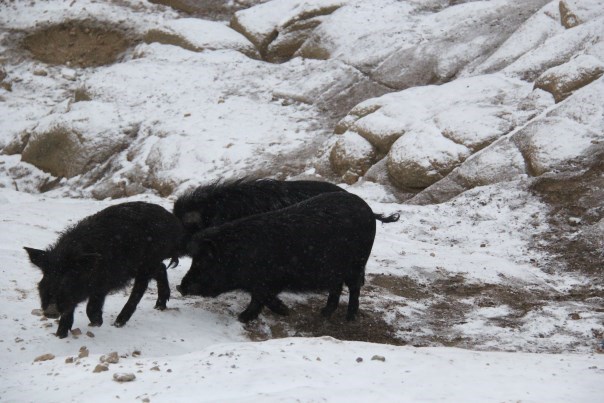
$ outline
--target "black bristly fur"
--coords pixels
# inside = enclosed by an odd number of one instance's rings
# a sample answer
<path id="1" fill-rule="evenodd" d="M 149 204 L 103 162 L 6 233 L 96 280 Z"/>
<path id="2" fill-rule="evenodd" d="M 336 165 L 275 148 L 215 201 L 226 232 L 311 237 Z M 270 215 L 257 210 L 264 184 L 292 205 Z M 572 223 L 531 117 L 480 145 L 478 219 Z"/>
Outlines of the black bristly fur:
<path id="1" fill-rule="evenodd" d="M 347 320 L 353 320 L 357 315 L 360 289 L 364 282 L 365 266 L 371 252 L 376 230 L 375 215 L 367 204 L 358 196 L 345 192 L 334 192 L 320 195 L 283 209 L 244 218 L 198 232 L 192 238 L 187 247 L 188 251 L 193 257 L 192 266 L 177 289 L 184 295 L 190 294 L 213 297 L 225 292 L 238 289 L 250 292 L 252 299 L 246 310 L 239 315 L 240 320 L 246 322 L 256 318 L 264 305 L 278 313 L 287 314 L 287 307 L 276 297 L 283 290 L 296 291 L 329 290 L 329 296 L 326 305 L 322 311 L 323 316 L 330 316 L 337 308 L 343 285 L 347 286 L 350 294 L 347 315 Z M 396 220 L 393 215 L 383 220 Z"/>
<path id="2" fill-rule="evenodd" d="M 131 296 L 113 324 L 121 328 L 130 318 L 143 295 L 151 278 L 156 280 L 158 288 L 157 309 L 165 309 L 170 292 L 164 260 L 170 258 L 175 262 L 183 233 L 182 225 L 175 216 L 160 206 L 143 202 L 130 202 L 112 206 L 84 219 L 64 232 L 55 243 L 44 251 L 25 247 L 32 263 L 42 269 L 43 277 L 38 286 L 43 310 L 49 315 L 61 315 L 56 335 L 62 338 L 66 337 L 73 324 L 73 313 L 77 304 L 88 299 L 86 312 L 93 326 L 99 326 L 103 323 L 102 310 L 106 295 L 111 291 L 125 287 L 131 279 L 135 280 Z"/>
<path id="3" fill-rule="evenodd" d="M 252 215 L 280 209 L 297 203 L 323 193 L 332 192 L 346 192 L 341 188 L 328 182 L 312 181 L 281 181 L 269 179 L 242 179 L 234 181 L 221 182 L 199 187 L 192 191 L 181 196 L 176 200 L 173 211 L 176 216 L 180 219 L 185 229 L 184 247 L 194 233 L 207 228 Z"/>

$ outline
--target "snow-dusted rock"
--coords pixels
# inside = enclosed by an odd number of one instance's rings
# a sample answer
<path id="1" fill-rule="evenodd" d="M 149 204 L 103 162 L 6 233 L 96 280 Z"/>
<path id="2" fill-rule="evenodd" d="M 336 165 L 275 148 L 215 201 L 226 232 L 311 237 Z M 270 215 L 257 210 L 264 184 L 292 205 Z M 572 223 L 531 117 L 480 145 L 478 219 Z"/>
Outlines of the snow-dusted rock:
<path id="1" fill-rule="evenodd" d="M 45 171 L 57 177 L 71 177 L 82 174 L 94 164 L 102 163 L 111 156 L 126 147 L 132 127 L 124 122 L 119 112 L 115 106 L 104 102 L 92 101 L 88 102 L 80 102 L 72 104 L 67 112 L 62 114 L 54 114 L 42 119 L 38 125 L 30 134 L 26 145 L 22 153 L 22 160 L 32 164 Z"/>
<path id="2" fill-rule="evenodd" d="M 388 86 L 399 89 L 449 80 L 467 64 L 483 57 L 494 49 L 536 10 L 547 1 L 535 0 L 520 3 L 508 0 L 500 0 L 484 2 L 471 2 L 445 7 L 428 8 L 420 2 L 403 2 L 391 0 L 379 0 L 372 2 L 355 1 L 343 6 L 332 14 L 316 29 L 297 53 L 302 56 L 322 59 L 335 58 L 342 60 L 369 74 L 372 78 Z M 367 21 L 380 21 L 380 24 L 368 24 Z"/>
<path id="3" fill-rule="evenodd" d="M 388 154 L 387 166 L 390 177 L 395 184 L 403 188 L 425 188 L 441 179 L 470 155 L 469 149 L 448 139 L 432 127 L 427 126 L 422 130 L 418 128 L 406 134 L 396 141 Z"/>
<path id="4" fill-rule="evenodd" d="M 602 26 L 604 26 L 604 17 L 598 17 L 574 28 L 565 30 L 558 34 L 549 38 L 536 48 L 526 53 L 502 70 L 507 75 L 515 77 L 519 77 L 525 80 L 533 81 L 548 69 L 564 64 L 574 57 L 583 54 L 591 55 L 601 60 L 604 60 L 604 40 L 602 37 Z M 514 38 L 519 41 L 522 38 Z"/>
<path id="5" fill-rule="evenodd" d="M 233 49 L 253 58 L 259 58 L 259 53 L 252 44 L 242 35 L 222 23 L 203 20 L 195 18 L 182 18 L 166 22 L 164 26 L 149 30 L 144 36 L 144 40 L 149 43 L 156 42 L 178 46 L 186 49 L 195 51 L 225 49 Z"/>
<path id="6" fill-rule="evenodd" d="M 562 65 L 551 68 L 538 77 L 535 83 L 535 87 L 550 92 L 555 97 L 556 102 L 560 102 L 569 96 L 574 91 L 586 85 L 599 78 L 604 72 L 604 63 L 599 59 L 593 56 L 587 55 L 581 55 Z"/>
<path id="7" fill-rule="evenodd" d="M 604 142 L 604 106 L 600 101 L 604 96 L 604 77 L 579 90 L 564 101 L 558 104 L 546 114 L 531 121 L 508 136 L 504 137 L 472 156 L 445 178 L 426 189 L 413 198 L 410 202 L 419 204 L 444 202 L 466 190 L 479 186 L 512 180 L 526 175 L 537 176 L 559 168 L 567 168 L 571 162 L 577 170 L 581 166 L 583 157 L 590 154 L 590 150 Z"/>
<path id="8" fill-rule="evenodd" d="M 367 78 L 355 68 L 336 60 L 322 61 L 297 58 L 286 63 L 291 72 L 286 79 L 272 90 L 274 97 L 315 105 L 332 116 L 341 117 L 361 101 L 374 96 L 379 96 L 390 91 L 387 88 Z"/>
<path id="9" fill-rule="evenodd" d="M 342 176 L 347 183 L 353 183 L 369 169 L 376 161 L 376 153 L 375 149 L 369 142 L 359 135 L 349 131 L 340 136 L 331 150 L 330 157 L 331 166 L 337 174 Z"/>
<path id="10" fill-rule="evenodd" d="M 488 75 L 458 80 L 439 86 L 430 86 L 414 88 L 368 100 L 356 106 L 335 128 L 340 132 L 352 131 L 364 137 L 382 154 L 388 153 L 387 167 L 392 180 L 399 187 L 424 188 L 440 180 L 472 154 L 523 124 L 550 105 L 552 100 L 542 91 L 533 92 L 530 85 L 519 80 L 507 78 L 501 75 Z"/>
<path id="11" fill-rule="evenodd" d="M 267 60 L 279 62 L 289 59 L 299 48 L 310 34 L 322 21 L 324 16 L 330 14 L 349 0 L 312 0 L 308 1 L 296 0 L 273 0 L 238 12 L 231 18 L 230 26 L 247 37 Z"/>

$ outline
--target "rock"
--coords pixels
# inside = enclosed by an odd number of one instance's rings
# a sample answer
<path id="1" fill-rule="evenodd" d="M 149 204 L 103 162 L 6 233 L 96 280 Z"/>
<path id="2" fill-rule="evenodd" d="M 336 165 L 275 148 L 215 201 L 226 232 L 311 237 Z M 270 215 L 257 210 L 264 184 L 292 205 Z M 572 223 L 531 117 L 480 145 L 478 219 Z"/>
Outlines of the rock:
<path id="1" fill-rule="evenodd" d="M 357 178 L 363 175 L 377 160 L 376 152 L 373 146 L 364 138 L 353 132 L 346 132 L 338 138 L 330 153 L 329 159 L 333 170 L 339 175 L 356 175 Z"/>
<path id="2" fill-rule="evenodd" d="M 87 331 L 86 334 L 88 337 L 93 338 L 95 337 L 95 334 L 93 332 L 89 331 Z"/>
<path id="3" fill-rule="evenodd" d="M 188 50 L 199 52 L 205 50 L 211 50 L 230 49 L 238 51 L 254 59 L 259 59 L 260 55 L 251 42 L 238 32 L 221 23 L 194 18 L 181 18 L 169 21 L 162 27 L 150 30 L 144 35 L 143 40 L 148 43 L 157 42 L 181 47 Z"/>
<path id="4" fill-rule="evenodd" d="M 33 309 L 31 312 L 32 315 L 39 316 L 43 316 L 44 314 L 43 310 L 41 309 Z"/>
<path id="5" fill-rule="evenodd" d="M 155 366 L 149 369 L 152 371 L 160 371 L 160 367 L 159 366 Z"/>
<path id="6" fill-rule="evenodd" d="M 78 358 L 85 358 L 89 356 L 89 349 L 88 351 L 87 347 L 83 346 L 84 347 L 81 347 L 79 351 Z"/>
<path id="7" fill-rule="evenodd" d="M 138 350 L 136 350 L 132 352 L 132 357 L 139 357 L 141 354 L 142 353 Z"/>
<path id="8" fill-rule="evenodd" d="M 586 126 L 578 124 L 564 117 L 552 117 L 546 117 L 528 125 L 514 136 L 514 141 L 525 157 L 529 172 L 532 176 L 539 176 L 554 169 L 561 164 L 585 153 L 592 145 L 593 140 L 604 139 L 603 135 Z"/>
<path id="9" fill-rule="evenodd" d="M 119 361 L 119 356 L 117 352 L 112 352 L 107 355 L 104 355 L 100 357 L 100 362 L 104 363 L 113 364 L 118 363 Z"/>
<path id="10" fill-rule="evenodd" d="M 38 68 L 33 71 L 34 76 L 35 75 L 38 76 L 42 76 L 44 77 L 48 75 L 48 73 L 45 69 L 39 68 Z"/>
<path id="11" fill-rule="evenodd" d="M 77 328 L 71 330 L 71 334 L 76 337 L 81 335 L 82 333 L 81 329 Z"/>
<path id="12" fill-rule="evenodd" d="M 131 373 L 114 373 L 113 378 L 114 381 L 119 382 L 121 383 L 134 381 L 136 379 L 135 374 Z"/>
<path id="13" fill-rule="evenodd" d="M 68 357 L 65 359 L 65 363 L 70 364 L 74 362 L 74 358 L 72 357 Z"/>
<path id="14" fill-rule="evenodd" d="M 572 28 L 580 24 L 581 20 L 572 12 L 570 10 L 568 6 L 565 1 L 559 1 L 559 7 L 561 23 L 566 29 Z"/>
<path id="15" fill-rule="evenodd" d="M 94 373 L 99 373 L 101 372 L 108 371 L 109 368 L 108 367 L 106 364 L 97 364 L 94 369 L 93 372 Z"/>
<path id="16" fill-rule="evenodd" d="M 547 70 L 542 75 L 538 77 L 535 83 L 535 88 L 539 88 L 549 92 L 553 95 L 556 102 L 560 102 L 568 97 L 576 90 L 596 80 L 604 74 L 604 63 L 594 56 L 586 55 L 580 55 L 561 65 Z"/>
<path id="17" fill-rule="evenodd" d="M 84 173 L 93 166 L 102 162 L 125 147 L 128 141 L 128 137 L 125 133 L 126 128 L 121 121 L 119 113 L 114 105 L 95 101 L 73 103 L 67 112 L 52 114 L 41 120 L 36 128 L 30 135 L 22 154 L 22 161 L 30 163 L 56 177 L 71 177 Z"/>
<path id="18" fill-rule="evenodd" d="M 361 357 L 357 357 L 356 360 L 357 363 L 359 363 L 363 362 L 363 358 Z"/>
<path id="19" fill-rule="evenodd" d="M 379 355 L 375 355 L 370 359 L 372 360 L 385 362 L 385 360 L 386 360 L 384 356 Z"/>
<path id="20" fill-rule="evenodd" d="M 428 129 L 424 132 L 417 130 L 407 134 L 395 142 L 388 154 L 387 167 L 390 178 L 395 185 L 402 188 L 425 188 L 443 178 L 471 154 L 469 149 L 446 138 L 439 132 Z"/>
<path id="21" fill-rule="evenodd" d="M 331 14 L 346 2 L 342 0 L 328 0 L 320 2 L 308 2 L 300 0 L 280 0 L 257 5 L 237 12 L 230 21 L 230 26 L 248 38 L 255 46 L 263 57 L 267 57 L 267 60 L 284 61 L 291 57 L 321 21 L 319 17 Z M 269 51 L 269 47 L 276 38 L 280 39 Z"/>
<path id="22" fill-rule="evenodd" d="M 56 357 L 53 354 L 49 353 L 38 356 L 34 360 L 34 362 L 40 362 L 45 361 L 52 360 Z"/>

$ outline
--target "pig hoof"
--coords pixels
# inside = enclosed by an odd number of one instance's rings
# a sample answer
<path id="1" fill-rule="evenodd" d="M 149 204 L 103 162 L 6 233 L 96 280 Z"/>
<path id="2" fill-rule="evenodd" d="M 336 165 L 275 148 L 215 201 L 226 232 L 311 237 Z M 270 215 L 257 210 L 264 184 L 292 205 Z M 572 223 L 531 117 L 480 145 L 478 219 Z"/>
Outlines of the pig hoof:
<path id="1" fill-rule="evenodd" d="M 58 338 L 63 339 L 67 337 L 68 333 L 69 332 L 61 332 L 57 331 L 55 334 Z"/>
<path id="2" fill-rule="evenodd" d="M 238 316 L 238 320 L 243 323 L 247 323 L 257 318 L 259 316 L 257 315 L 252 315 L 245 312 L 243 312 Z"/>
<path id="3" fill-rule="evenodd" d="M 167 309 L 167 307 L 165 303 L 163 304 L 157 303 L 154 308 L 154 309 L 162 311 Z"/>
<path id="4" fill-rule="evenodd" d="M 88 326 L 93 327 L 98 327 L 102 326 L 103 322 L 102 320 L 98 321 L 91 321 Z"/>
<path id="5" fill-rule="evenodd" d="M 120 328 L 124 326 L 125 324 L 125 322 L 120 321 L 116 320 L 113 324 L 113 326 L 118 327 L 116 328 Z"/>

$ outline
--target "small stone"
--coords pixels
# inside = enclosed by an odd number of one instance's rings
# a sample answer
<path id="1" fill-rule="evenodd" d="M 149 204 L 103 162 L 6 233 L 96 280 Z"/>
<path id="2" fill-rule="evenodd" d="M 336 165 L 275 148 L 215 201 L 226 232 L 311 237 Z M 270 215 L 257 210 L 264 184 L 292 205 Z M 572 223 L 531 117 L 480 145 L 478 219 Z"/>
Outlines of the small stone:
<path id="1" fill-rule="evenodd" d="M 155 366 L 150 369 L 152 371 L 160 371 L 160 370 L 159 366 Z"/>
<path id="2" fill-rule="evenodd" d="M 65 359 L 65 363 L 69 364 L 74 362 L 74 358 L 72 357 L 68 357 Z"/>
<path id="3" fill-rule="evenodd" d="M 125 382 L 130 382 L 135 380 L 136 379 L 135 374 L 131 373 L 114 373 L 113 378 L 114 381 L 122 383 Z"/>
<path id="4" fill-rule="evenodd" d="M 117 352 L 112 352 L 107 355 L 104 355 L 100 357 L 100 361 L 103 363 L 114 364 L 119 362 L 119 357 Z"/>
<path id="5" fill-rule="evenodd" d="M 170 373 L 173 371 L 171 369 L 167 369 L 167 372 Z M 236 368 L 233 364 L 232 368 Z"/>
<path id="6" fill-rule="evenodd" d="M 34 362 L 38 362 L 51 360 L 55 358 L 56 357 L 52 354 L 48 353 L 39 356 L 34 359 Z"/>
<path id="7" fill-rule="evenodd" d="M 487 244 L 483 243 L 479 245 L 481 246 L 479 247 L 483 248 L 487 246 L 485 245 Z"/>
<path id="8" fill-rule="evenodd" d="M 132 356 L 135 357 L 137 357 L 141 355 L 141 352 L 137 350 L 136 350 L 132 352 Z"/>
<path id="9" fill-rule="evenodd" d="M 33 72 L 34 75 L 37 76 L 47 76 L 48 74 L 48 72 L 46 70 L 42 69 L 35 69 Z"/>
<path id="10" fill-rule="evenodd" d="M 71 332 L 73 336 L 80 336 L 82 333 L 81 329 L 77 328 L 73 329 L 72 328 Z"/>
<path id="11" fill-rule="evenodd" d="M 88 337 L 93 338 L 95 337 L 95 334 L 90 331 L 87 331 L 86 334 Z"/>
<path id="12" fill-rule="evenodd" d="M 363 362 L 363 358 L 361 357 L 357 357 L 356 362 L 359 363 Z"/>
<path id="13" fill-rule="evenodd" d="M 576 313 L 573 313 L 569 314 L 569 318 L 573 320 L 580 320 L 581 318 L 580 314 L 575 312 Z"/>
<path id="14" fill-rule="evenodd" d="M 16 337 L 15 339 L 15 343 L 18 343 L 23 342 L 23 339 L 19 337 Z"/>
<path id="15" fill-rule="evenodd" d="M 32 315 L 37 316 L 43 316 L 44 314 L 42 309 L 33 309 L 31 312 Z"/>
<path id="16" fill-rule="evenodd" d="M 370 359 L 373 360 L 385 362 L 385 360 L 386 360 L 384 356 L 379 355 L 375 355 Z"/>
<path id="17" fill-rule="evenodd" d="M 93 369 L 93 373 L 98 373 L 106 371 L 109 369 L 107 365 L 103 364 L 97 364 L 94 370 Z"/>
<path id="18" fill-rule="evenodd" d="M 431 258 L 432 257 L 435 257 L 436 256 L 434 252 L 430 253 Z"/>
<path id="19" fill-rule="evenodd" d="M 89 356 L 89 350 L 84 346 L 82 347 L 81 347 L 79 351 L 78 358 L 85 358 Z"/>

